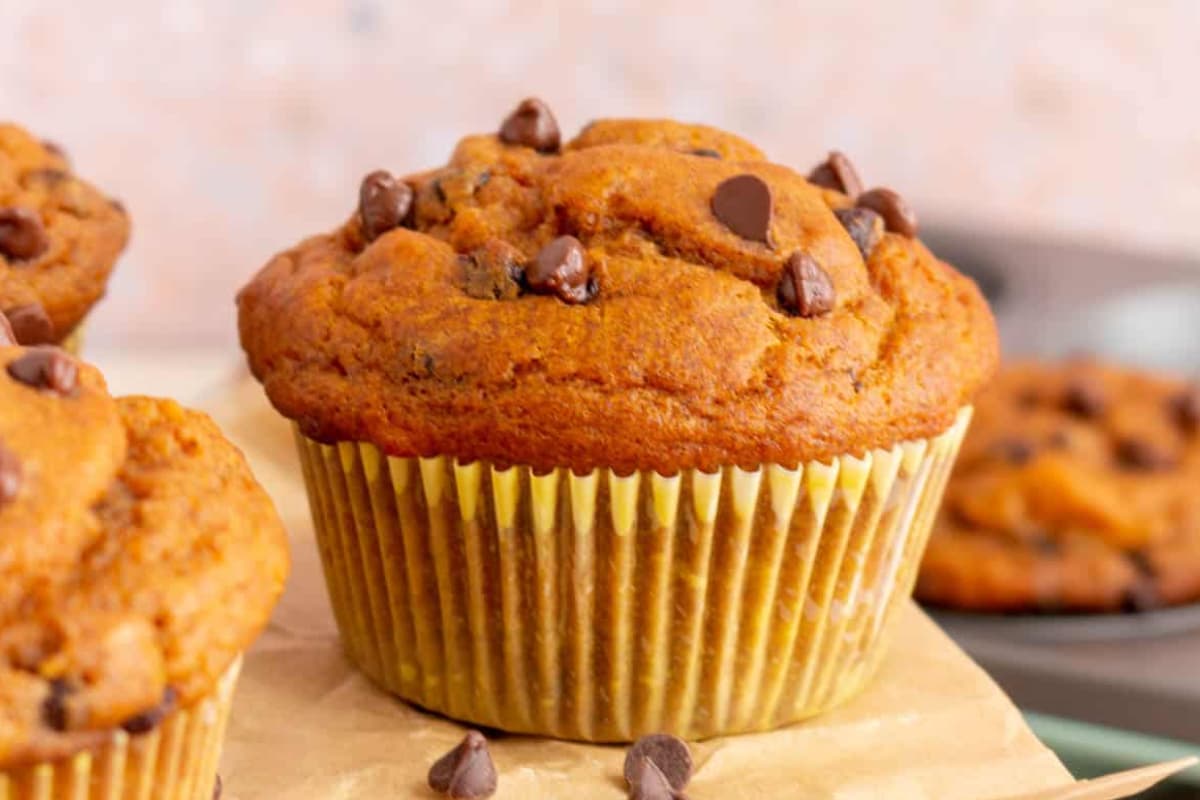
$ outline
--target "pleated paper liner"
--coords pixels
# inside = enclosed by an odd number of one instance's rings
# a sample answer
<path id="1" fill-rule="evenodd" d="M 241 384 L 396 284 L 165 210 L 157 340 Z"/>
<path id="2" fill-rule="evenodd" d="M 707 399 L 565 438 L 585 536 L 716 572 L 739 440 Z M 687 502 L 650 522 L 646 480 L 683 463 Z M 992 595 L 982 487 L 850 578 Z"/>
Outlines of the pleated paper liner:
<path id="1" fill-rule="evenodd" d="M 222 743 L 241 661 L 240 657 L 221 678 L 212 694 L 190 707 L 178 710 L 167 717 L 151 732 L 134 736 L 118 730 L 107 744 L 60 761 L 35 764 L 0 773 L 0 800 L 212 800 Z"/>
<path id="2" fill-rule="evenodd" d="M 670 477 L 648 472 L 623 477 L 601 468 L 581 477 L 564 468 L 541 476 L 522 466 L 503 469 L 445 458 L 390 458 L 368 443 L 321 444 L 296 434 L 332 604 L 349 658 L 377 683 L 417 705 L 472 723 L 511 731 L 590 741 L 628 741 L 648 732 L 667 731 L 692 739 L 778 727 L 827 710 L 860 690 L 880 660 L 895 610 L 911 593 L 919 559 L 971 412 L 964 407 L 951 428 L 937 437 L 794 469 L 772 464 L 750 471 L 731 466 L 712 474 L 691 470 Z"/>

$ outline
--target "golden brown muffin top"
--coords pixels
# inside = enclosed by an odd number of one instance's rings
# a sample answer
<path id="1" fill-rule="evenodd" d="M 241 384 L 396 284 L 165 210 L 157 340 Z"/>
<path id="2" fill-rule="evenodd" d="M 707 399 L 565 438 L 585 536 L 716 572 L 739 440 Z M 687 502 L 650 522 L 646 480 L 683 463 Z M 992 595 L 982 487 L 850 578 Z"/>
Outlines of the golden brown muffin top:
<path id="1" fill-rule="evenodd" d="M 953 474 L 921 575 L 919 594 L 929 601 L 962 607 L 1010 610 L 1114 610 L 1200 600 L 1200 393 L 1182 380 L 1088 360 L 1057 363 L 1024 362 L 1007 365 L 977 400 L 974 421 Z"/>
<path id="2" fill-rule="evenodd" d="M 104 292 L 108 277 L 129 236 L 129 218 L 120 204 L 73 175 L 64 152 L 58 146 L 38 140 L 16 125 L 0 123 L 0 311 L 8 315 L 22 344 L 59 343 L 69 335 Z"/>
<path id="3" fill-rule="evenodd" d="M 469 136 L 459 143 L 447 167 L 399 179 L 380 171 L 363 180 L 359 212 L 330 234 L 313 237 L 274 258 L 239 295 L 241 339 L 254 372 L 277 408 L 317 440 L 369 440 L 395 456 L 440 454 L 539 467 L 677 470 L 775 462 L 790 464 L 883 446 L 943 431 L 993 369 L 998 347 L 992 316 L 973 283 L 936 259 L 912 237 L 916 221 L 901 199 L 884 189 L 861 193 L 856 174 L 840 153 L 806 177 L 766 160 L 752 144 L 713 128 L 667 121 L 599 120 L 562 148 L 552 116 L 536 101 L 525 101 L 495 135 Z"/>
<path id="4" fill-rule="evenodd" d="M 244 460 L 207 417 L 164 399 L 110 397 L 100 374 L 54 347 L 23 348 L 4 345 L 5 332 L 0 328 L 0 515 L 0 767 L 66 755 L 121 727 L 134 732 L 151 725 L 174 705 L 186 706 L 210 691 L 220 676 L 263 627 L 283 587 L 289 561 L 284 533 L 270 500 L 254 480 Z"/>

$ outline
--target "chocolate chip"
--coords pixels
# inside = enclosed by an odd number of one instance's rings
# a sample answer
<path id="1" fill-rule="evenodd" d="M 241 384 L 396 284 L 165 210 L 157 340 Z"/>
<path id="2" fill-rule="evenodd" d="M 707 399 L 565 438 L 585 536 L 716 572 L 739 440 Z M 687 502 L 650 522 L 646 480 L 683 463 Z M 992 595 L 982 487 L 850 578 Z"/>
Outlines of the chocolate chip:
<path id="1" fill-rule="evenodd" d="M 369 243 L 381 235 L 402 225 L 407 217 L 412 206 L 413 192 L 409 184 L 397 179 L 385 170 L 377 170 L 365 176 L 360 186 L 359 205 L 359 215 L 362 225 L 363 235 Z"/>
<path id="2" fill-rule="evenodd" d="M 7 317 L 4 313 L 0 313 L 0 346 L 13 346 L 18 344 L 16 335 Z"/>
<path id="3" fill-rule="evenodd" d="M 629 800 L 686 800 L 685 796 L 674 788 L 660 769 L 653 761 L 645 757 L 639 757 L 633 767 L 631 776 L 626 776 L 629 784 Z"/>
<path id="4" fill-rule="evenodd" d="M 560 150 L 561 136 L 557 121 L 547 105 L 538 98 L 526 98 L 503 122 L 499 131 L 499 137 L 503 142 L 532 148 L 542 153 L 552 153 Z"/>
<path id="5" fill-rule="evenodd" d="M 1124 468 L 1137 471 L 1156 471 L 1170 468 L 1175 464 L 1170 455 L 1149 441 L 1132 437 L 1127 437 L 1119 440 L 1115 447 L 1115 455 L 1119 464 Z"/>
<path id="6" fill-rule="evenodd" d="M 722 157 L 720 152 L 714 149 L 708 148 L 695 148 L 690 151 L 691 154 L 699 157 L 715 159 L 721 159 Z"/>
<path id="7" fill-rule="evenodd" d="M 64 351 L 59 348 L 50 346 L 40 346 L 29 350 L 8 364 L 7 372 L 14 379 L 32 388 L 49 391 L 62 396 L 73 394 L 77 388 L 78 378 L 78 366 L 76 361 Z"/>
<path id="8" fill-rule="evenodd" d="M 55 336 L 54 326 L 43 306 L 35 303 L 8 308 L 3 312 L 15 334 L 18 343 L 25 345 L 36 345 L 53 343 Z"/>
<path id="9" fill-rule="evenodd" d="M 1031 442 L 1017 438 L 1005 438 L 994 443 L 992 449 L 998 456 L 1011 464 L 1019 466 L 1028 463 L 1035 454 L 1035 449 Z"/>
<path id="10" fill-rule="evenodd" d="M 0 253 L 10 260 L 23 261 L 38 258 L 49 246 L 49 239 L 40 215 L 31 209 L 20 207 L 0 208 Z"/>
<path id="11" fill-rule="evenodd" d="M 476 178 L 474 185 L 474 190 L 477 191 L 485 187 L 490 182 L 492 175 L 491 170 L 483 170 Z"/>
<path id="12" fill-rule="evenodd" d="M 23 471 L 21 463 L 17 455 L 0 442 L 0 507 L 14 501 L 19 493 L 23 482 Z"/>
<path id="13" fill-rule="evenodd" d="M 573 236 L 561 236 L 545 245 L 525 270 L 525 283 L 531 291 L 541 294 L 554 294 L 569 304 L 585 303 L 594 297 L 598 287 L 592 278 L 583 245 Z"/>
<path id="14" fill-rule="evenodd" d="M 428 784 L 433 790 L 461 800 L 473 800 L 490 797 L 497 789 L 498 776 L 489 752 L 485 737 L 477 731 L 469 731 L 464 739 L 454 748 L 433 764 L 428 774 Z"/>
<path id="15" fill-rule="evenodd" d="M 1062 544 L 1058 539 L 1043 532 L 1039 531 L 1027 539 L 1028 542 L 1039 554 L 1048 556 L 1061 554 L 1062 550 Z"/>
<path id="16" fill-rule="evenodd" d="M 808 182 L 841 192 L 853 198 L 857 196 L 862 192 L 863 184 L 855 168 L 849 158 L 839 151 L 830 151 L 826 160 L 812 169 L 808 176 Z"/>
<path id="17" fill-rule="evenodd" d="M 52 680 L 49 684 L 49 690 L 41 705 L 41 713 L 43 724 L 54 731 L 63 732 L 67 730 L 70 720 L 67 705 L 67 700 L 74 690 L 66 680 L 61 678 Z"/>
<path id="18" fill-rule="evenodd" d="M 1019 392 L 1016 397 L 1016 402 L 1019 407 L 1029 409 L 1036 407 L 1040 404 L 1040 397 L 1038 391 L 1032 388 L 1027 388 Z"/>
<path id="19" fill-rule="evenodd" d="M 1168 411 L 1173 422 L 1184 432 L 1190 435 L 1196 433 L 1200 426 L 1200 390 L 1193 387 L 1168 399 Z"/>
<path id="20" fill-rule="evenodd" d="M 687 784 L 692 776 L 693 763 L 690 751 L 686 743 L 677 737 L 666 734 L 651 734 L 640 738 L 631 746 L 627 753 L 624 764 L 624 778 L 632 786 L 642 759 L 649 760 L 666 778 L 671 788 L 681 791 Z"/>
<path id="21" fill-rule="evenodd" d="M 128 719 L 121 725 L 122 729 L 132 735 L 142 735 L 148 733 L 158 727 L 164 719 L 176 709 L 178 699 L 177 694 L 173 687 L 168 686 L 165 691 L 159 704 L 144 712 Z"/>
<path id="22" fill-rule="evenodd" d="M 464 289 L 469 296 L 479 299 L 511 300 L 520 296 L 523 276 L 523 254 L 512 245 L 500 239 L 493 239 L 467 256 L 462 257 L 465 275 Z"/>
<path id="23" fill-rule="evenodd" d="M 54 141 L 44 139 L 41 143 L 43 148 L 58 158 L 69 164 L 70 160 L 69 155 L 63 147 Z"/>
<path id="24" fill-rule="evenodd" d="M 1071 438 L 1068 432 L 1064 430 L 1056 430 L 1048 437 L 1047 442 L 1048 446 L 1053 449 L 1069 449 L 1071 445 Z"/>
<path id="25" fill-rule="evenodd" d="M 856 202 L 857 207 L 873 210 L 882 216 L 887 230 L 909 238 L 914 238 L 918 230 L 918 222 L 915 212 L 901 196 L 893 190 L 885 188 L 875 188 L 858 196 Z"/>
<path id="26" fill-rule="evenodd" d="M 215 777 L 214 786 L 212 796 L 212 800 L 220 800 L 223 793 L 223 782 L 219 773 Z"/>
<path id="27" fill-rule="evenodd" d="M 868 259 L 882 237 L 884 229 L 884 224 L 881 216 L 873 210 L 866 208 L 835 209 L 835 215 L 857 246 L 864 259 Z"/>
<path id="28" fill-rule="evenodd" d="M 1106 410 L 1107 402 L 1103 389 L 1096 383 L 1084 380 L 1072 382 L 1066 387 L 1062 400 L 1062 406 L 1067 412 L 1084 419 L 1094 419 L 1102 415 Z"/>
<path id="29" fill-rule="evenodd" d="M 1150 555 L 1142 550 L 1134 550 L 1126 553 L 1126 558 L 1137 573 L 1122 599 L 1122 610 L 1129 612 L 1144 612 L 1162 607 L 1164 603 L 1157 586 L 1157 570 Z"/>
<path id="30" fill-rule="evenodd" d="M 811 256 L 799 250 L 791 255 L 785 263 L 777 289 L 777 299 L 781 307 L 790 314 L 802 317 L 809 318 L 825 314 L 835 307 L 835 291 L 830 277 Z"/>
<path id="31" fill-rule="evenodd" d="M 773 200 L 769 186 L 760 178 L 754 175 L 744 174 L 727 179 L 717 186 L 711 202 L 712 210 L 717 219 L 737 235 L 749 240 L 758 241 L 771 246 L 770 234 Z"/>

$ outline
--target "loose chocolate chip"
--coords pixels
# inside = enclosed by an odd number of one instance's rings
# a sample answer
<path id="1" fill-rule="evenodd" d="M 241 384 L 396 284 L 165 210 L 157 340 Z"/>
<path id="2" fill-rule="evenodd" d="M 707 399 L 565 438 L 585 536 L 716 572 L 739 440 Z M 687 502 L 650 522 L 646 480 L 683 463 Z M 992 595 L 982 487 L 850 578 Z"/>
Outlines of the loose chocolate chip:
<path id="1" fill-rule="evenodd" d="M 54 731 L 62 732 L 67 730 L 69 723 L 67 700 L 74 690 L 65 679 L 53 679 L 49 685 L 49 690 L 41 705 L 41 713 L 43 724 Z"/>
<path id="2" fill-rule="evenodd" d="M 215 777 L 214 787 L 213 789 L 212 800 L 220 800 L 223 793 L 223 782 L 219 773 Z"/>
<path id="3" fill-rule="evenodd" d="M 468 295 L 477 299 L 511 300 L 520 296 L 524 270 L 522 253 L 509 243 L 499 239 L 493 239 L 467 256 L 462 257 L 465 275 L 465 290 Z"/>
<path id="4" fill-rule="evenodd" d="M 49 247 L 49 239 L 39 214 L 31 209 L 20 207 L 0 208 L 0 253 L 10 260 L 23 261 L 34 259 L 41 255 Z"/>
<path id="5" fill-rule="evenodd" d="M 640 738 L 632 745 L 627 753 L 624 764 L 624 778 L 632 786 L 641 760 L 648 760 L 665 776 L 671 788 L 681 791 L 687 784 L 692 776 L 693 763 L 690 751 L 686 743 L 677 737 L 666 734 L 651 734 Z"/>
<path id="6" fill-rule="evenodd" d="M 597 289 L 582 244 L 573 236 L 562 236 L 553 240 L 542 248 L 532 263 L 525 268 L 525 283 L 531 291 L 541 294 L 554 294 L 569 304 L 585 303 L 595 296 Z"/>
<path id="7" fill-rule="evenodd" d="M 413 192 L 409 184 L 397 179 L 385 170 L 377 170 L 365 176 L 360 186 L 359 205 L 359 214 L 362 225 L 363 234 L 368 242 L 373 241 L 379 236 L 402 225 L 407 217 L 412 206 Z"/>
<path id="8" fill-rule="evenodd" d="M 918 222 L 915 212 L 901 196 L 893 190 L 885 188 L 876 188 L 860 194 L 855 202 L 858 207 L 870 209 L 881 215 L 888 230 L 909 238 L 914 238 L 918 230 Z"/>
<path id="9" fill-rule="evenodd" d="M 1200 427 L 1200 390 L 1194 387 L 1170 398 L 1168 402 L 1168 411 L 1174 423 L 1184 432 L 1188 434 L 1195 434 Z"/>
<path id="10" fill-rule="evenodd" d="M 159 704 L 152 708 L 125 721 L 121 726 L 123 730 L 132 735 L 143 735 L 153 730 L 170 714 L 176 709 L 178 697 L 173 687 L 168 686 L 165 691 Z"/>
<path id="11" fill-rule="evenodd" d="M 699 157 L 717 159 L 721 159 L 722 157 L 720 152 L 714 149 L 708 148 L 696 148 L 690 151 L 691 154 Z"/>
<path id="12" fill-rule="evenodd" d="M 0 442 L 0 507 L 14 501 L 19 493 L 23 482 L 23 471 L 21 463 L 16 454 Z"/>
<path id="13" fill-rule="evenodd" d="M 428 784 L 433 790 L 461 800 L 474 800 L 490 797 L 497 789 L 498 775 L 488 749 L 485 737 L 477 731 L 469 731 L 464 739 L 454 748 L 434 763 L 428 774 Z"/>
<path id="14" fill-rule="evenodd" d="M 1132 437 L 1126 437 L 1117 442 L 1115 448 L 1115 455 L 1120 465 L 1125 468 L 1138 471 L 1154 471 L 1167 469 L 1173 466 L 1174 462 L 1170 455 L 1149 441 Z"/>
<path id="15" fill-rule="evenodd" d="M 1025 440 L 1016 438 L 1006 438 L 998 441 L 993 445 L 993 449 L 996 454 L 1011 464 L 1019 466 L 1027 463 L 1034 457 L 1035 449 L 1031 443 Z"/>
<path id="16" fill-rule="evenodd" d="M 1068 412 L 1076 416 L 1086 419 L 1094 419 L 1100 416 L 1106 411 L 1107 401 L 1104 393 L 1100 386 L 1090 381 L 1078 381 L 1068 385 L 1062 399 L 1062 407 Z"/>
<path id="17" fill-rule="evenodd" d="M 559 150 L 561 143 L 561 136 L 557 121 L 547 105 L 538 98 L 526 98 L 503 122 L 499 131 L 499 137 L 503 142 L 532 148 L 542 153 L 553 153 Z"/>
<path id="18" fill-rule="evenodd" d="M 629 800 L 686 800 L 685 796 L 674 788 L 660 769 L 653 761 L 645 757 L 641 757 L 636 760 L 633 768 L 631 777 L 627 778 L 629 785 Z"/>
<path id="19" fill-rule="evenodd" d="M 839 191 L 853 198 L 858 196 L 862 192 L 863 184 L 855 168 L 849 158 L 839 151 L 830 151 L 826 160 L 812 169 L 808 177 L 808 182 L 827 188 Z"/>
<path id="20" fill-rule="evenodd" d="M 16 335 L 7 317 L 4 313 L 0 313 L 0 346 L 13 346 L 18 344 Z"/>
<path id="21" fill-rule="evenodd" d="M 50 346 L 39 346 L 28 350 L 8 365 L 7 372 L 15 380 L 32 388 L 49 391 L 62 396 L 68 396 L 76 391 L 78 379 L 78 366 L 76 361 L 64 351 L 59 348 Z"/>
<path id="22" fill-rule="evenodd" d="M 798 250 L 791 255 L 785 264 L 777 289 L 777 298 L 782 308 L 790 314 L 808 318 L 826 314 L 835 307 L 835 291 L 830 277 L 811 256 Z"/>
<path id="23" fill-rule="evenodd" d="M 742 238 L 771 245 L 770 235 L 773 201 L 769 186 L 760 178 L 754 175 L 744 174 L 727 179 L 717 186 L 711 202 L 712 211 L 719 221 Z"/>
<path id="24" fill-rule="evenodd" d="M 835 215 L 857 246 L 864 259 L 868 259 L 883 235 L 884 225 L 882 218 L 878 213 L 867 208 L 836 209 Z"/>
<path id="25" fill-rule="evenodd" d="M 44 308 L 39 304 L 27 304 L 6 309 L 3 313 L 7 317 L 18 343 L 25 345 L 48 344 L 54 342 L 54 326 Z"/>

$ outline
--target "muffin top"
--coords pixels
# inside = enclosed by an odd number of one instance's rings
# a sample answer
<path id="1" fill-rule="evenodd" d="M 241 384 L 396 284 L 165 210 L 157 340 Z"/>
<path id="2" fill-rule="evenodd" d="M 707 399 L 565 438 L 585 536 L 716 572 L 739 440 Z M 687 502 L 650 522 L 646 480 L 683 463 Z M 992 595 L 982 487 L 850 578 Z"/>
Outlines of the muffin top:
<path id="1" fill-rule="evenodd" d="M 0 512 L 0 767 L 53 758 L 84 748 L 120 726 L 133 733 L 149 728 L 176 705 L 185 706 L 205 695 L 264 625 L 282 589 L 289 563 L 284 531 L 267 496 L 255 482 L 243 458 L 208 418 L 164 399 L 110 397 L 99 373 L 54 347 L 16 348 L 0 325 Z"/>
<path id="2" fill-rule="evenodd" d="M 979 396 L 974 420 L 956 467 L 922 569 L 917 593 L 926 601 L 966 608 L 1017 611 L 1099 611 L 1144 608 L 1200 600 L 1200 392 L 1183 381 L 1089 360 L 1060 363 L 1018 363 L 1006 366 L 993 384 Z"/>
<path id="3" fill-rule="evenodd" d="M 942 432 L 995 367 L 997 342 L 993 318 L 974 284 L 934 257 L 915 237 L 916 218 L 901 197 L 886 189 L 864 191 L 851 163 L 838 152 L 805 176 L 767 160 L 754 145 L 718 129 L 669 121 L 605 120 L 592 123 L 564 147 L 549 109 L 528 99 L 491 135 L 469 136 L 459 143 L 446 167 L 398 179 L 383 171 L 369 174 L 360 186 L 358 211 L 333 232 L 308 239 L 271 260 L 239 295 L 241 342 L 274 405 L 314 439 L 370 441 L 394 456 L 442 455 L 551 468 L 675 471 L 732 464 L 797 463 L 881 447 Z"/>
<path id="4" fill-rule="evenodd" d="M 59 146 L 38 140 L 16 125 L 0 123 L 0 312 L 7 314 L 21 344 L 57 343 L 68 337 L 103 293 L 109 275 L 129 236 L 129 218 L 120 204 L 72 174 L 66 155 Z"/>

